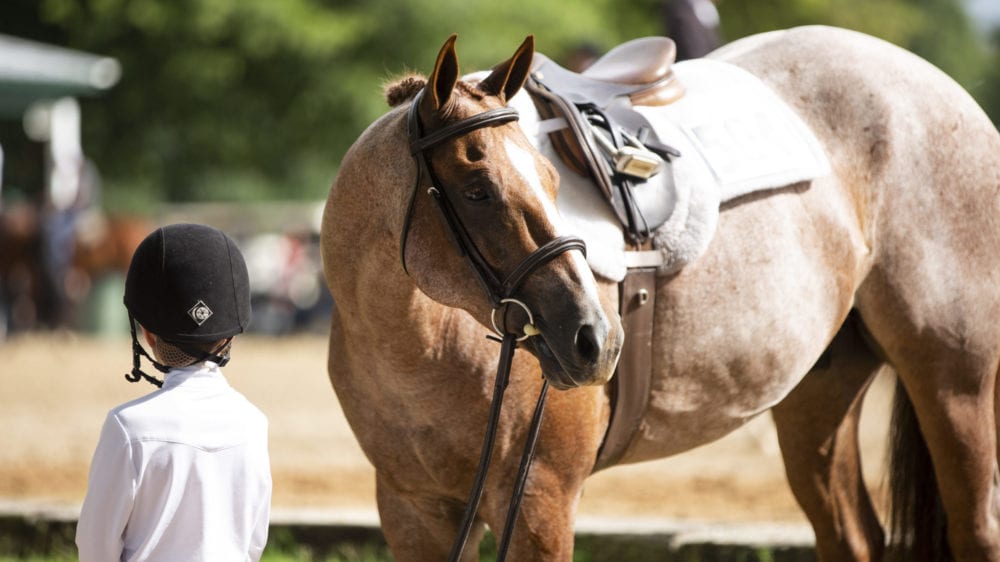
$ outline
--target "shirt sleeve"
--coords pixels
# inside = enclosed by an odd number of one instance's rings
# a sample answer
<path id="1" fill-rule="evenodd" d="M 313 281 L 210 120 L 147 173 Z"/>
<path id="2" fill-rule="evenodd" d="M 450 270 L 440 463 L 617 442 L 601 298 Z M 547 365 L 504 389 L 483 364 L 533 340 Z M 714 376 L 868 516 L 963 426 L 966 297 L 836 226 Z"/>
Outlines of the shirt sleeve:
<path id="1" fill-rule="evenodd" d="M 270 508 L 272 492 L 272 481 L 270 469 L 269 455 L 267 451 L 267 444 L 265 440 L 263 455 L 265 461 L 262 463 L 263 479 L 262 500 L 260 504 L 251 537 L 249 557 L 251 561 L 257 562 L 261 557 L 267 541 L 270 516 Z"/>
<path id="2" fill-rule="evenodd" d="M 131 444 L 127 433 L 113 411 L 106 418 L 90 469 L 87 493 L 81 511 L 76 531 L 76 540 L 80 562 L 105 562 L 121 560 L 124 542 L 123 538 L 134 500 L 135 480 L 135 471 L 132 460 Z"/>

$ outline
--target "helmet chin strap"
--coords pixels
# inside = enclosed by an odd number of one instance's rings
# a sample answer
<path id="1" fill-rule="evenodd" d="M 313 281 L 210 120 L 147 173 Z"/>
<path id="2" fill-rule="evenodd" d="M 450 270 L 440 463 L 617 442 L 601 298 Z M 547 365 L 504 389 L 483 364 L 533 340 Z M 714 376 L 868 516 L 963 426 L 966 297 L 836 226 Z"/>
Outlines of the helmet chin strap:
<path id="1" fill-rule="evenodd" d="M 138 341 L 134 318 L 129 313 L 130 328 L 132 341 L 133 361 L 133 367 L 130 373 L 125 373 L 125 378 L 130 382 L 137 382 L 143 379 L 157 387 L 162 387 L 163 381 L 142 371 L 141 366 L 141 357 L 145 357 L 156 369 L 165 374 L 170 371 L 171 367 L 164 365 L 153 358 Z M 194 358 L 187 366 L 193 365 L 205 361 L 211 361 L 222 367 L 230 361 L 229 346 L 233 338 L 229 337 L 220 343 L 215 349 L 207 352 L 184 343 L 174 342 L 167 340 L 163 340 L 190 356 Z"/>
<path id="2" fill-rule="evenodd" d="M 144 379 L 155 386 L 162 387 L 163 382 L 141 370 L 141 361 L 140 356 L 145 356 L 153 365 L 158 370 L 163 373 L 167 373 L 170 368 L 161 364 L 148 354 L 138 341 L 135 325 L 137 324 L 130 312 L 129 321 L 132 341 L 133 361 L 133 367 L 130 373 L 125 373 L 125 378 L 130 382 L 137 382 L 142 379 Z"/>

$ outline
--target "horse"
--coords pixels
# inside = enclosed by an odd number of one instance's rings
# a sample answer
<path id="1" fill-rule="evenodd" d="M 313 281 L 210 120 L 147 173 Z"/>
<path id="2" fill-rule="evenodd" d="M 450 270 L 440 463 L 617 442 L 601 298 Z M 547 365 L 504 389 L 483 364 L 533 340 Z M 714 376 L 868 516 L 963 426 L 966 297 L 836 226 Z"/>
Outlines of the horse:
<path id="1" fill-rule="evenodd" d="M 678 271 L 656 278 L 651 383 L 645 412 L 618 464 L 668 457 L 718 439 L 769 410 L 773 415 L 790 487 L 814 529 L 819 560 L 883 560 L 895 548 L 908 560 L 1000 561 L 1000 488 L 997 378 L 1000 359 L 1000 134 L 966 91 L 931 64 L 887 42 L 849 30 L 814 26 L 758 34 L 734 42 L 708 55 L 751 72 L 778 94 L 814 131 L 829 159 L 831 174 L 729 202 L 721 208 L 716 231 L 704 254 Z M 376 473 L 376 500 L 384 536 L 397 561 L 445 560 L 469 496 L 490 401 L 498 346 L 488 338 L 498 306 L 506 332 L 527 336 L 513 362 L 490 469 L 471 538 L 512 532 L 511 557 L 517 560 L 571 560 L 574 511 L 608 429 L 611 406 L 607 390 L 626 335 L 617 309 L 618 285 L 593 274 L 579 248 L 571 248 L 532 269 L 514 295 L 522 306 L 497 305 L 457 246 L 448 220 L 459 221 L 481 261 L 501 280 L 551 241 L 574 233 L 554 205 L 557 194 L 582 179 L 562 174 L 513 120 L 456 130 L 477 116 L 502 109 L 516 96 L 529 73 L 534 46 L 531 38 L 479 80 L 461 78 L 454 37 L 445 42 L 428 77 L 408 75 L 386 88 L 390 110 L 367 128 L 344 156 L 325 205 L 321 243 L 325 278 L 335 302 L 329 338 L 328 375 L 350 425 Z M 897 373 L 897 449 L 917 453 L 893 468 L 892 544 L 862 480 L 858 430 L 862 397 L 882 367 Z M 504 529 L 504 517 L 534 403 L 544 379 L 552 386 L 520 512 L 513 529 Z M 425 153 L 426 167 L 413 157 L 408 122 L 414 115 L 436 142 Z M 441 220 L 440 200 L 451 206 L 452 219 Z M 461 560 L 478 560 L 473 548 Z M 936 525 L 937 535 L 916 525 Z"/>
<path id="2" fill-rule="evenodd" d="M 9 206 L 0 211 L 0 342 L 4 341 L 9 333 L 14 333 L 31 329 L 36 324 L 39 314 L 37 302 L 41 291 L 41 268 L 37 258 L 41 244 L 39 212 L 35 206 L 25 203 L 17 203 Z"/>
<path id="3" fill-rule="evenodd" d="M 42 257 L 44 212 L 36 206 L 26 203 L 17 203 L 0 212 L 0 323 L 12 333 L 29 331 L 43 325 L 52 328 L 79 328 L 79 310 L 96 282 L 108 275 L 124 275 L 128 268 L 132 253 L 152 227 L 147 218 L 105 213 L 97 209 L 88 210 L 72 230 L 71 260 L 63 276 L 47 269 Z M 0 329 L 0 342 L 6 337 L 7 331 Z"/>

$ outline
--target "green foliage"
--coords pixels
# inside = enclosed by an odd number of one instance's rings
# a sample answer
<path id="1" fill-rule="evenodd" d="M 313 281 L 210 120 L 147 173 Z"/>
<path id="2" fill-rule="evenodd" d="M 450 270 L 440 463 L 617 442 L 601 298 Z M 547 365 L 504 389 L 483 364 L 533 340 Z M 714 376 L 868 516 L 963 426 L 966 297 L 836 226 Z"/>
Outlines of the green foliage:
<path id="1" fill-rule="evenodd" d="M 904 44 L 921 25 L 922 13 L 918 10 L 901 2 L 858 0 L 804 0 L 793 2 L 786 0 L 751 1 L 747 0 L 727 0 L 723 7 L 725 16 L 722 23 L 726 38 L 732 39 L 760 32 L 805 25 L 828 25 L 842 27 L 874 35 L 900 45 Z"/>
<path id="2" fill-rule="evenodd" d="M 291 527 L 272 526 L 269 533 L 268 542 L 260 562 L 392 562 L 392 557 L 383 540 L 371 538 L 366 539 L 350 540 L 343 537 L 333 541 L 328 537 L 319 544 L 314 540 L 298 535 Z"/>
<path id="3" fill-rule="evenodd" d="M 976 95 L 976 88 L 982 85 L 983 75 L 987 68 L 988 48 L 983 38 L 978 36 L 959 0 L 722 0 L 720 10 L 724 10 L 723 26 L 726 36 L 731 39 L 758 32 L 795 26 L 820 24 L 844 27 L 873 35 L 908 49 L 931 61 Z"/>
<path id="4" fill-rule="evenodd" d="M 985 66 L 986 70 L 981 81 L 973 85 L 972 90 L 988 114 L 992 117 L 994 125 L 1000 126 L 1000 29 L 994 31 L 991 41 L 991 49 Z"/>
<path id="5" fill-rule="evenodd" d="M 442 42 L 455 32 L 463 71 L 484 70 L 510 55 L 527 34 L 535 34 L 537 49 L 559 60 L 583 42 L 605 49 L 629 38 L 662 33 L 658 0 L 566 0 L 547 2 L 524 0 L 216 0 L 4 0 L 0 31 L 119 58 L 123 67 L 123 80 L 105 96 L 84 101 L 85 147 L 105 175 L 105 201 L 119 207 L 139 207 L 153 200 L 250 200 L 324 197 L 342 155 L 365 127 L 387 109 L 380 90 L 386 81 L 407 71 L 428 72 Z M 871 33 L 908 48 L 931 60 L 966 86 L 996 116 L 1000 110 L 998 58 L 975 33 L 957 0 L 719 0 L 724 36 L 730 40 L 756 32 L 806 24 L 836 25 Z M 5 148 L 14 140 L 2 138 Z"/>
<path id="6" fill-rule="evenodd" d="M 8 556 L 0 556 L 0 562 L 74 562 L 77 558 L 74 556 L 55 557 L 47 556 L 30 556 L 23 558 L 15 558 Z"/>

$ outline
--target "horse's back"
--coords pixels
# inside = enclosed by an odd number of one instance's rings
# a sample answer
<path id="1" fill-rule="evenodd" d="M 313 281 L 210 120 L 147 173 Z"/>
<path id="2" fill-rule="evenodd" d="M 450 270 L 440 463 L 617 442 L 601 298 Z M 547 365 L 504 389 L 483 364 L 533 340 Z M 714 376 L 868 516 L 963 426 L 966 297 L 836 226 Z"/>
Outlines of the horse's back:
<path id="1" fill-rule="evenodd" d="M 833 28 L 807 27 L 772 34 L 749 49 L 734 48 L 732 61 L 763 78 L 805 117 L 826 145 L 836 174 L 853 197 L 871 254 L 871 271 L 857 293 L 858 306 L 884 309 L 865 318 L 867 323 L 910 326 L 918 332 L 921 324 L 938 322 L 961 333 L 965 326 L 999 325 L 1000 301 L 996 263 L 1000 260 L 1000 228 L 994 218 L 1000 213 L 1000 135 L 987 116 L 964 89 L 931 64 L 898 47 L 863 34 Z"/>
<path id="2" fill-rule="evenodd" d="M 630 462 L 670 454 L 715 438 L 780 401 L 807 372 L 854 307 L 893 360 L 943 332 L 957 334 L 983 348 L 978 360 L 995 360 L 1000 324 L 986 317 L 1000 318 L 996 264 L 1000 259 L 1000 233 L 997 228 L 1000 139 L 984 113 L 957 84 L 927 62 L 889 43 L 858 33 L 826 27 L 808 27 L 754 36 L 717 51 L 712 57 L 739 65 L 763 80 L 797 112 L 815 132 L 831 161 L 831 176 L 725 205 L 720 216 L 718 231 L 706 254 L 677 276 L 663 281 L 657 293 L 657 338 L 653 392 L 640 436 L 626 456 Z M 736 327 L 719 335 L 721 325 Z"/>

